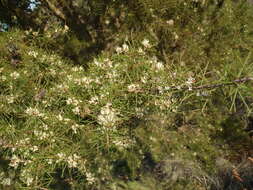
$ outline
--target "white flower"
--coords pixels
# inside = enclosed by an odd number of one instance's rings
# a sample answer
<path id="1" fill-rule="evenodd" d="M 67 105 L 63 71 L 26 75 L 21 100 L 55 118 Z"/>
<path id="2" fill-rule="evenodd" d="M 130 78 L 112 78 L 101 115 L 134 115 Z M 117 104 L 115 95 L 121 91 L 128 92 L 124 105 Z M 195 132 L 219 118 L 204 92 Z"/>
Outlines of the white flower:
<path id="1" fill-rule="evenodd" d="M 35 59 L 38 55 L 38 52 L 33 51 L 29 51 L 28 54 L 29 55 L 34 57 Z"/>
<path id="2" fill-rule="evenodd" d="M 74 98 L 74 97 L 72 98 L 68 98 L 66 101 L 67 105 L 73 104 L 71 105 L 77 106 L 80 102 L 80 101 Z"/>
<path id="3" fill-rule="evenodd" d="M 109 59 L 107 58 L 103 61 L 106 63 L 106 67 L 112 68 L 113 66 L 113 62 Z"/>
<path id="4" fill-rule="evenodd" d="M 112 107 L 111 109 L 111 105 L 112 104 L 108 103 L 101 109 L 100 114 L 98 117 L 98 122 L 102 125 L 106 127 L 111 127 L 115 125 L 118 120 L 117 114 L 115 110 Z"/>
<path id="5" fill-rule="evenodd" d="M 77 72 L 79 72 L 83 71 L 83 67 L 79 66 L 79 67 L 76 66 L 72 68 L 72 71 Z"/>
<path id="6" fill-rule="evenodd" d="M 147 84 L 147 78 L 148 77 L 145 76 L 141 77 L 141 82 L 145 84 L 146 82 Z"/>
<path id="7" fill-rule="evenodd" d="M 144 115 L 144 109 L 142 108 L 135 108 L 135 111 L 138 118 L 142 118 Z"/>
<path id="8" fill-rule="evenodd" d="M 78 163 L 81 157 L 76 154 L 74 154 L 69 156 L 68 155 L 66 162 L 67 160 L 67 162 L 69 166 L 69 167 L 74 168 L 76 168 L 78 165 Z"/>
<path id="9" fill-rule="evenodd" d="M 59 159 L 59 160 L 56 161 L 58 162 L 64 160 L 66 158 L 66 154 L 64 153 L 58 153 L 57 155 Z"/>
<path id="10" fill-rule="evenodd" d="M 9 166 L 10 166 L 16 169 L 19 165 L 19 163 L 24 162 L 22 160 L 15 155 L 13 155 L 11 159 L 11 163 L 10 161 Z"/>
<path id="11" fill-rule="evenodd" d="M 34 176 L 32 176 L 30 169 L 25 169 L 21 170 L 21 175 L 20 173 L 21 180 L 25 183 L 26 183 L 27 186 L 29 186 L 33 183 L 34 179 Z"/>
<path id="12" fill-rule="evenodd" d="M 169 86 L 165 86 L 164 89 L 166 91 L 170 90 L 172 88 Z"/>
<path id="13" fill-rule="evenodd" d="M 15 71 L 16 72 L 11 73 L 10 75 L 14 80 L 18 78 L 19 78 L 20 74 L 19 73 Z"/>
<path id="14" fill-rule="evenodd" d="M 55 87 L 57 88 L 61 91 L 66 91 L 64 92 L 68 91 L 69 88 L 70 87 L 65 84 L 60 84 Z"/>
<path id="15" fill-rule="evenodd" d="M 127 44 L 123 44 L 122 48 L 124 52 L 127 52 L 129 50 L 129 46 Z"/>
<path id="16" fill-rule="evenodd" d="M 123 52 L 122 48 L 117 46 L 115 49 L 116 53 L 119 54 Z"/>
<path id="17" fill-rule="evenodd" d="M 178 40 L 179 38 L 179 37 L 175 32 L 174 35 L 175 40 Z"/>
<path id="18" fill-rule="evenodd" d="M 91 173 L 87 172 L 86 174 L 86 178 L 88 182 L 88 184 L 93 184 L 95 182 L 95 178 L 94 177 Z"/>
<path id="19" fill-rule="evenodd" d="M 157 62 L 155 66 L 157 68 L 155 69 L 162 70 L 164 69 L 164 66 L 162 62 Z"/>
<path id="20" fill-rule="evenodd" d="M 11 184 L 11 179 L 9 178 L 6 178 L 2 179 L 2 181 L 0 183 L 5 186 L 10 186 Z"/>
<path id="21" fill-rule="evenodd" d="M 191 77 L 189 77 L 186 82 L 186 84 L 190 92 L 192 89 L 192 85 L 195 81 L 195 79 Z"/>
<path id="22" fill-rule="evenodd" d="M 34 130 L 33 132 L 36 137 L 41 140 L 43 140 L 49 137 L 50 136 L 46 133 L 42 131 Z"/>
<path id="23" fill-rule="evenodd" d="M 195 78 L 191 77 L 189 77 L 186 82 L 187 85 L 190 85 L 194 83 L 195 82 Z"/>
<path id="24" fill-rule="evenodd" d="M 173 26 L 174 24 L 174 20 L 171 19 L 166 22 L 169 26 Z"/>
<path id="25" fill-rule="evenodd" d="M 87 77 L 83 77 L 81 80 L 82 84 L 89 85 L 93 80 L 91 78 Z"/>
<path id="26" fill-rule="evenodd" d="M 140 88 L 139 84 L 131 84 L 129 85 L 128 86 L 128 92 L 137 92 L 141 89 Z"/>
<path id="27" fill-rule="evenodd" d="M 72 131 L 73 129 L 74 134 L 78 133 L 77 132 L 78 127 L 79 129 L 79 125 L 77 124 L 75 124 L 71 126 Z"/>
<path id="28" fill-rule="evenodd" d="M 34 152 L 38 151 L 38 146 L 34 146 L 30 149 Z"/>
<path id="29" fill-rule="evenodd" d="M 76 107 L 71 110 L 77 115 L 81 114 L 80 113 L 80 108 L 78 107 Z"/>
<path id="30" fill-rule="evenodd" d="M 138 51 L 138 53 L 143 54 L 144 52 L 142 48 L 139 48 Z"/>
<path id="31" fill-rule="evenodd" d="M 26 183 L 29 187 L 32 183 L 34 179 L 32 178 L 34 177 L 27 177 L 26 182 Z"/>
<path id="32" fill-rule="evenodd" d="M 69 81 L 72 81 L 73 80 L 73 76 L 72 75 L 68 75 L 66 76 Z"/>
<path id="33" fill-rule="evenodd" d="M 6 81 L 7 77 L 6 79 L 6 76 L 1 76 L 1 80 L 4 81 Z"/>
<path id="34" fill-rule="evenodd" d="M 64 25 L 64 32 L 68 31 L 69 29 L 70 28 L 66 25 Z"/>
<path id="35" fill-rule="evenodd" d="M 89 101 L 90 104 L 96 104 L 94 105 L 98 104 L 99 99 L 98 96 L 93 96 Z"/>
<path id="36" fill-rule="evenodd" d="M 94 64 L 99 67 L 103 66 L 102 65 L 102 63 L 98 61 L 96 60 L 98 59 L 94 59 Z"/>
<path id="37" fill-rule="evenodd" d="M 146 48 L 150 48 L 152 46 L 149 44 L 149 40 L 148 39 L 144 39 L 142 42 L 142 45 Z"/>
<path id="38" fill-rule="evenodd" d="M 119 150 L 122 150 L 131 146 L 134 142 L 130 139 L 116 139 L 112 141 L 113 144 L 119 148 Z"/>
<path id="39" fill-rule="evenodd" d="M 49 69 L 50 73 L 51 74 L 53 75 L 51 76 L 56 76 L 57 72 L 56 74 L 56 71 L 52 68 Z"/>
<path id="40" fill-rule="evenodd" d="M 53 161 L 52 159 L 47 159 L 48 164 L 50 165 L 54 162 Z"/>
<path id="41" fill-rule="evenodd" d="M 57 117 L 59 121 L 62 121 L 63 119 L 62 115 L 60 113 Z"/>
<path id="42" fill-rule="evenodd" d="M 15 97 L 16 96 L 11 95 L 7 97 L 7 103 L 10 104 L 14 103 Z"/>
<path id="43" fill-rule="evenodd" d="M 26 109 L 25 112 L 27 114 L 31 116 L 36 116 L 43 117 L 44 115 L 42 112 L 41 114 L 37 108 L 32 108 L 30 107 Z"/>

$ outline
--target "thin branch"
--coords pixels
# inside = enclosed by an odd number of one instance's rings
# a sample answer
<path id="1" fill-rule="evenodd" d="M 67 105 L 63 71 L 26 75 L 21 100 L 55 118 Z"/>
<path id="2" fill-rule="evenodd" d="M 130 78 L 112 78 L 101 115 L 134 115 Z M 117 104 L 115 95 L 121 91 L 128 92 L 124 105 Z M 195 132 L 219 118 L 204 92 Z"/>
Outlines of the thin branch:
<path id="1" fill-rule="evenodd" d="M 253 78 L 251 77 L 244 77 L 246 78 L 242 78 L 234 80 L 231 82 L 215 84 L 206 85 L 196 86 L 195 87 L 193 86 L 182 87 L 178 86 L 169 86 L 171 87 L 167 90 L 165 91 L 176 90 L 196 90 L 207 89 L 211 89 L 221 87 L 227 86 L 234 85 L 238 83 L 248 82 L 249 81 L 253 81 Z M 155 92 L 155 93 L 159 91 L 158 89 L 154 89 L 153 92 Z"/>
<path id="2" fill-rule="evenodd" d="M 245 77 L 247 78 L 243 78 L 237 79 L 231 82 L 225 83 L 216 84 L 210 85 L 205 85 L 194 87 L 192 87 L 193 90 L 206 89 L 210 89 L 220 87 L 232 85 L 234 85 L 238 83 L 241 83 L 249 81 L 253 81 L 253 78 L 249 77 Z M 185 89 L 187 89 L 186 87 Z"/>

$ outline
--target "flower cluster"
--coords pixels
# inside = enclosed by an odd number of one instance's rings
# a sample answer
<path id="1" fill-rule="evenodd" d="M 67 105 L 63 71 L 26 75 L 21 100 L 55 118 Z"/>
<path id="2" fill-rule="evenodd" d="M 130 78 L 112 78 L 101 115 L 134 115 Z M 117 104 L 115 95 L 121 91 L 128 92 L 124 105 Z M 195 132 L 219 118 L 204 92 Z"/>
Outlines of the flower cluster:
<path id="1" fill-rule="evenodd" d="M 107 103 L 104 107 L 103 106 L 98 117 L 98 121 L 102 126 L 109 127 L 114 127 L 119 119 L 117 115 L 117 112 L 112 108 L 112 104 L 111 103 Z"/>
<path id="2" fill-rule="evenodd" d="M 151 47 L 150 43 L 148 39 L 144 39 L 142 42 L 142 45 L 146 48 L 150 48 Z"/>
<path id="3" fill-rule="evenodd" d="M 123 53 L 124 52 L 128 52 L 129 50 L 129 46 L 125 43 L 121 46 L 123 47 L 119 47 L 119 46 L 115 48 L 116 53 L 119 54 Z"/>
<path id="4" fill-rule="evenodd" d="M 44 113 L 42 113 L 36 108 L 32 108 L 30 107 L 26 109 L 25 112 L 27 114 L 31 116 L 43 117 L 44 115 Z"/>
<path id="5" fill-rule="evenodd" d="M 186 82 L 186 84 L 190 91 L 191 89 L 192 91 L 192 84 L 195 83 L 195 78 L 191 77 L 189 77 Z"/>

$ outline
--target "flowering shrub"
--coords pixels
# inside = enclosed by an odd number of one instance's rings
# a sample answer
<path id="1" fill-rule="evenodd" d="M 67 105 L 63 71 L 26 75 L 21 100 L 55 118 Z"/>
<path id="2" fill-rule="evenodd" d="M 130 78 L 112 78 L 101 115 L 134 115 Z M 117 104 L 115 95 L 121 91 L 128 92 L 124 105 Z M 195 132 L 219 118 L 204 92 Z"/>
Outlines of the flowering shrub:
<path id="1" fill-rule="evenodd" d="M 223 45 L 228 54 L 220 55 L 220 48 L 210 50 L 207 44 L 200 45 L 192 38 L 187 38 L 187 30 L 192 31 L 190 24 L 180 32 L 178 20 L 171 18 L 165 22 L 171 30 L 168 34 L 171 44 L 165 47 L 172 53 L 162 57 L 158 47 L 163 45 L 164 39 L 158 40 L 151 32 L 133 40 L 126 38 L 111 51 L 101 53 L 88 63 L 88 69 L 54 53 L 26 41 L 29 34 L 15 30 L 1 34 L 0 39 L 0 94 L 0 145 L 1 157 L 0 172 L 0 183 L 3 188 L 11 186 L 17 189 L 55 189 L 63 184 L 70 189 L 120 189 L 161 188 L 183 189 L 184 183 L 188 189 L 209 188 L 215 184 L 216 166 L 215 160 L 220 157 L 238 157 L 238 150 L 249 153 L 248 147 L 252 144 L 250 137 L 242 128 L 247 122 L 246 114 L 250 115 L 252 108 L 252 87 L 246 83 L 252 80 L 252 49 L 246 42 L 242 42 L 243 50 L 233 49 L 226 40 Z M 207 4 L 203 1 L 200 6 L 200 1 L 188 1 L 191 3 L 180 4 L 179 8 L 188 7 L 187 11 L 194 9 L 189 7 L 196 5 L 196 14 Z M 5 47 L 14 43 L 21 58 L 14 65 L 9 51 Z M 205 29 L 199 28 L 194 35 L 205 42 L 207 33 L 211 31 L 203 25 Z M 210 57 L 202 52 L 211 50 Z M 179 45 L 182 51 L 172 51 Z M 228 2 L 226 10 L 232 10 Z M 213 61 L 220 60 L 221 65 Z M 178 173 L 173 171 L 178 168 Z M 240 112 L 246 113 L 240 116 Z"/>

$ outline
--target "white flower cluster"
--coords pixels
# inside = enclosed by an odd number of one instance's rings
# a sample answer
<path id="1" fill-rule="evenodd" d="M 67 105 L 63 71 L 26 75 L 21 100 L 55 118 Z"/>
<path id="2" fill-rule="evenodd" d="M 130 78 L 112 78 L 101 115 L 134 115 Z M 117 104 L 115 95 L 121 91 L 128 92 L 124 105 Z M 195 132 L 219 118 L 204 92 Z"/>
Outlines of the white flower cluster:
<path id="1" fill-rule="evenodd" d="M 192 90 L 192 85 L 195 81 L 195 78 L 191 77 L 189 77 L 186 82 L 186 84 L 190 91 Z"/>
<path id="2" fill-rule="evenodd" d="M 139 84 L 132 84 L 128 85 L 127 89 L 128 87 L 128 92 L 132 92 L 136 93 L 140 91 L 141 89 Z"/>
<path id="3" fill-rule="evenodd" d="M 162 62 L 158 61 L 157 57 L 152 57 L 151 61 L 150 61 L 153 66 L 153 70 L 156 72 L 163 70 L 164 70 L 164 64 Z"/>
<path id="4" fill-rule="evenodd" d="M 68 98 L 66 101 L 67 105 L 73 105 L 74 107 L 72 110 L 72 112 L 76 114 L 77 115 L 81 114 L 80 113 L 80 109 L 79 104 L 83 102 L 80 100 L 78 100 L 74 97 L 71 98 Z"/>
<path id="5" fill-rule="evenodd" d="M 119 47 L 119 46 L 115 48 L 116 53 L 118 54 L 126 52 L 130 51 L 129 50 L 129 46 L 125 43 L 121 46 L 123 47 Z"/>
<path id="6" fill-rule="evenodd" d="M 161 110 L 165 110 L 169 108 L 171 108 L 172 102 L 170 99 L 158 99 L 160 100 L 155 100 L 154 104 L 160 108 Z"/>
<path id="7" fill-rule="evenodd" d="M 36 137 L 40 140 L 44 140 L 49 139 L 54 136 L 54 135 L 53 131 L 49 131 L 49 132 L 45 130 L 34 130 L 33 132 Z"/>
<path id="8" fill-rule="evenodd" d="M 65 118 L 60 114 L 56 116 L 58 120 L 65 123 L 66 124 L 67 124 L 72 120 L 68 118 Z"/>
<path id="9" fill-rule="evenodd" d="M 122 150 L 128 148 L 132 145 L 135 144 L 133 143 L 135 142 L 130 139 L 115 139 L 117 140 L 113 140 L 112 143 L 120 149 L 118 150 Z"/>
<path id="10" fill-rule="evenodd" d="M 76 66 L 71 69 L 71 70 L 75 72 L 79 72 L 84 71 L 83 67 L 79 66 L 79 67 Z"/>
<path id="11" fill-rule="evenodd" d="M 17 156 L 15 155 L 13 155 L 9 164 L 9 166 L 13 167 L 14 169 L 18 169 L 16 168 L 20 165 L 18 164 L 25 162 Z"/>
<path id="12" fill-rule="evenodd" d="M 14 96 L 13 94 L 6 96 L 7 103 L 10 104 L 14 103 L 14 102 L 17 97 L 18 96 Z"/>
<path id="13" fill-rule="evenodd" d="M 74 153 L 73 155 L 68 156 L 64 153 L 59 153 L 57 154 L 58 160 L 55 162 L 59 163 L 57 162 L 63 162 L 61 161 L 67 162 L 69 167 L 72 168 L 76 168 L 78 165 L 79 161 L 81 161 L 81 157 Z"/>
<path id="14" fill-rule="evenodd" d="M 1 82 L 2 81 L 6 81 L 7 79 L 7 77 L 3 75 L 1 76 L 0 77 Z"/>
<path id="15" fill-rule="evenodd" d="M 60 90 L 60 91 L 67 92 L 69 90 L 69 86 L 65 83 L 61 84 L 60 84 L 56 86 L 56 90 L 57 89 L 56 91 Z"/>
<path id="16" fill-rule="evenodd" d="M 25 112 L 27 114 L 31 116 L 35 116 L 42 117 L 45 115 L 43 113 L 39 113 L 41 112 L 36 108 L 32 108 L 30 107 L 26 109 Z"/>
<path id="17" fill-rule="evenodd" d="M 34 51 L 29 51 L 28 54 L 29 55 L 35 58 L 38 56 L 38 52 Z"/>
<path id="18" fill-rule="evenodd" d="M 144 108 L 140 108 L 136 107 L 135 109 L 135 113 L 138 118 L 142 118 L 144 116 L 144 112 L 145 112 Z"/>
<path id="19" fill-rule="evenodd" d="M 79 100 L 74 97 L 69 97 L 66 101 L 67 105 L 71 105 L 78 106 L 79 104 L 79 103 L 83 102 Z"/>
<path id="20" fill-rule="evenodd" d="M 50 67 L 49 72 L 52 76 L 56 76 L 57 74 L 56 70 L 52 68 L 51 69 Z"/>
<path id="21" fill-rule="evenodd" d="M 31 171 L 28 170 L 30 169 L 23 169 L 21 172 L 21 179 L 27 186 L 31 186 L 33 182 L 34 182 L 36 178 L 34 180 L 34 176 L 32 176 Z"/>
<path id="22" fill-rule="evenodd" d="M 174 21 L 175 20 L 171 19 L 165 22 L 170 26 L 173 26 L 174 25 Z"/>
<path id="23" fill-rule="evenodd" d="M 99 114 L 98 119 L 99 124 L 101 124 L 103 126 L 108 127 L 112 127 L 116 125 L 114 124 L 116 124 L 118 120 L 117 113 L 111 106 L 112 106 L 111 103 L 107 103 L 104 107 L 103 106 L 100 112 L 100 116 Z"/>
<path id="24" fill-rule="evenodd" d="M 142 45 L 146 48 L 150 48 L 151 47 L 150 43 L 148 39 L 144 39 L 142 42 Z"/>
<path id="25" fill-rule="evenodd" d="M 74 134 L 77 134 L 77 131 L 80 127 L 81 126 L 77 124 L 73 124 L 71 127 L 71 129 L 72 129 Z"/>
<path id="26" fill-rule="evenodd" d="M 15 71 L 16 72 L 11 73 L 10 76 L 11 77 L 15 80 L 20 77 L 20 74 L 19 73 Z"/>
<path id="27" fill-rule="evenodd" d="M 86 179 L 89 185 L 90 184 L 94 184 L 95 182 L 95 177 L 91 174 L 93 173 L 87 172 L 86 173 Z"/>
<path id="28" fill-rule="evenodd" d="M 74 114 L 79 115 L 80 115 L 80 107 L 76 106 L 78 107 L 73 108 L 72 111 Z"/>
<path id="29" fill-rule="evenodd" d="M 94 65 L 96 65 L 98 67 L 105 69 L 112 68 L 113 66 L 113 62 L 109 59 L 107 58 L 102 61 L 98 61 L 97 59 L 94 59 L 94 63 L 93 61 Z"/>
<path id="30" fill-rule="evenodd" d="M 68 156 L 66 160 L 68 164 L 69 167 L 72 168 L 76 168 L 78 165 L 78 163 L 81 157 L 76 154 L 74 154 L 69 156 Z"/>
<path id="31" fill-rule="evenodd" d="M 7 178 L 1 177 L 4 175 L 3 171 L 0 175 L 0 184 L 4 186 L 10 186 L 11 184 L 11 178 Z"/>
<path id="32" fill-rule="evenodd" d="M 83 78 L 79 78 L 73 79 L 74 83 L 81 86 L 81 85 L 85 85 L 86 88 L 90 88 L 92 87 L 91 83 L 101 84 L 100 79 L 98 78 L 93 79 L 88 77 L 81 77 Z"/>
<path id="33" fill-rule="evenodd" d="M 95 58 L 93 63 L 98 67 L 102 67 L 102 62 L 100 62 L 96 59 Z"/>
<path id="34" fill-rule="evenodd" d="M 58 153 L 57 155 L 58 159 L 57 159 L 56 163 L 62 162 L 66 162 L 70 168 L 77 168 L 85 172 L 86 174 L 86 178 L 89 184 L 91 184 L 95 183 L 95 178 L 91 173 L 87 171 L 86 164 L 86 160 L 82 159 L 81 156 L 80 156 L 75 153 L 72 155 L 67 156 L 65 153 Z"/>
<path id="35" fill-rule="evenodd" d="M 118 71 L 115 69 L 111 69 L 113 70 L 108 71 L 106 75 L 106 78 L 110 79 L 111 82 L 120 82 L 119 77 L 120 76 Z"/>
<path id="36" fill-rule="evenodd" d="M 90 98 L 92 99 L 89 100 L 89 104 L 94 104 L 94 105 L 98 104 L 99 100 L 99 97 L 98 96 L 94 96 Z"/>

